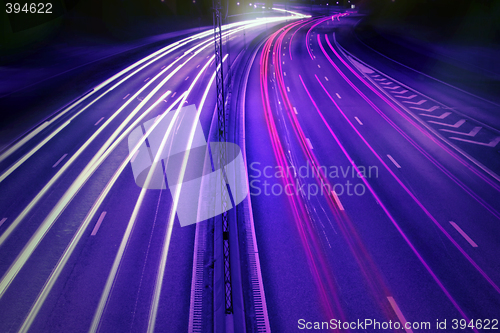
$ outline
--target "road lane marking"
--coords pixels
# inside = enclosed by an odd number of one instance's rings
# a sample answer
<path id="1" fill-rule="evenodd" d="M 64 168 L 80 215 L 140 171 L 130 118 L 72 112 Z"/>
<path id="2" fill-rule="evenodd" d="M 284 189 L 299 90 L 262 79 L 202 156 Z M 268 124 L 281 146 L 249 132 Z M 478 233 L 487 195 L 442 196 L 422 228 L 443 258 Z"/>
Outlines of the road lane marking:
<path id="1" fill-rule="evenodd" d="M 478 127 L 474 127 L 469 133 L 460 132 L 446 129 L 441 129 L 439 130 L 444 131 L 450 133 L 458 134 L 467 136 L 472 137 L 473 137 L 483 128 L 479 126 L 476 126 Z"/>
<path id="2" fill-rule="evenodd" d="M 130 94 L 130 93 L 126 95 L 123 99 L 126 99 Z"/>
<path id="3" fill-rule="evenodd" d="M 143 81 L 146 82 L 151 78 L 149 76 L 148 78 Z"/>
<path id="4" fill-rule="evenodd" d="M 423 99 L 418 102 L 404 101 L 402 102 L 405 103 L 416 105 L 420 105 L 427 101 L 428 100 Z"/>
<path id="5" fill-rule="evenodd" d="M 360 125 L 364 125 L 363 124 L 358 117 L 354 117 Z"/>
<path id="6" fill-rule="evenodd" d="M 344 208 L 342 204 L 335 191 L 333 190 L 331 191 L 333 198 L 334 196 L 334 199 L 338 206 L 340 210 L 344 211 Z"/>
<path id="7" fill-rule="evenodd" d="M 105 117 L 101 117 L 94 125 L 95 126 L 97 126 L 104 118 Z"/>
<path id="8" fill-rule="evenodd" d="M 394 86 L 390 87 L 388 86 L 384 86 L 383 88 L 392 90 L 397 89 L 402 87 L 400 86 Z"/>
<path id="9" fill-rule="evenodd" d="M 450 139 L 452 139 L 464 142 L 480 145 L 494 148 L 500 141 L 500 137 L 498 137 L 492 140 L 488 143 L 479 142 L 465 139 L 460 138 L 456 137 L 450 137 Z"/>
<path id="10" fill-rule="evenodd" d="M 387 157 L 394 163 L 397 168 L 401 168 L 401 167 L 395 160 L 391 155 L 387 154 Z"/>
<path id="11" fill-rule="evenodd" d="M 188 75 L 185 79 L 185 81 L 189 79 L 189 77 Z"/>
<path id="12" fill-rule="evenodd" d="M 100 216 L 91 234 L 91 236 L 95 236 L 97 233 L 104 218 L 107 212 L 105 211 L 103 211 Z"/>
<path id="13" fill-rule="evenodd" d="M 429 117 L 433 118 L 438 119 L 443 119 L 452 114 L 450 113 L 452 112 L 444 112 L 443 114 L 439 116 L 426 114 L 421 114 L 419 115 Z M 456 133 L 463 134 L 459 132 L 458 132 Z"/>
<path id="14" fill-rule="evenodd" d="M 307 143 L 310 149 L 314 149 L 313 148 L 312 144 L 309 138 L 306 138 Z"/>
<path id="15" fill-rule="evenodd" d="M 285 64 L 284 60 L 283 63 L 284 64 Z"/>
<path id="16" fill-rule="evenodd" d="M 5 217 L 1 220 L 0 221 L 0 228 L 3 224 L 7 219 L 6 217 Z"/>
<path id="17" fill-rule="evenodd" d="M 452 226 L 467 240 L 472 247 L 478 247 L 478 245 L 462 230 L 455 222 L 451 221 L 449 221 Z"/>
<path id="18" fill-rule="evenodd" d="M 438 107 L 440 106 L 434 106 L 428 109 L 426 109 L 415 107 L 410 107 L 411 109 L 420 110 L 418 111 L 432 112 L 440 108 Z"/>
<path id="19" fill-rule="evenodd" d="M 282 72 L 284 73 L 284 76 L 286 76 L 286 72 Z"/>
<path id="20" fill-rule="evenodd" d="M 414 99 L 412 98 L 417 97 L 417 95 L 405 96 L 398 95 L 396 96 L 395 97 L 407 99 Z"/>
<path id="21" fill-rule="evenodd" d="M 410 328 L 406 328 L 405 325 L 407 322 L 404 316 L 399 307 L 392 296 L 387 296 L 388 300 L 396 314 L 402 325 L 407 333 L 413 333 L 413 332 Z"/>
<path id="22" fill-rule="evenodd" d="M 54 168 L 62 162 L 62 160 L 69 154 L 65 154 L 51 167 Z"/>
<path id="23" fill-rule="evenodd" d="M 200 64 L 199 64 L 195 67 L 198 68 L 200 67 Z"/>
<path id="24" fill-rule="evenodd" d="M 177 92 L 174 92 L 171 97 L 173 97 L 171 98 L 175 97 L 176 93 Z"/>
<path id="25" fill-rule="evenodd" d="M 405 90 L 399 91 L 392 91 L 392 93 L 397 94 L 403 94 L 409 91 L 407 90 L 403 89 Z"/>
<path id="26" fill-rule="evenodd" d="M 289 86 L 288 88 L 287 86 L 287 91 L 290 92 Z"/>
<path id="27" fill-rule="evenodd" d="M 428 122 L 444 126 L 455 128 L 457 128 L 464 124 L 467 121 L 464 119 L 462 119 L 453 124 L 442 123 L 434 121 L 430 121 Z"/>
<path id="28" fill-rule="evenodd" d="M 318 63 L 317 67 L 318 65 L 318 68 L 322 68 L 321 67 Z"/>
<path id="29" fill-rule="evenodd" d="M 340 100 L 341 98 L 341 97 L 337 92 L 336 95 Z"/>
<path id="30" fill-rule="evenodd" d="M 165 68 L 167 66 L 165 65 L 160 68 L 161 70 Z"/>
<path id="31" fill-rule="evenodd" d="M 329 81 L 327 77 L 325 75 L 325 80 L 328 81 Z"/>
<path id="32" fill-rule="evenodd" d="M 295 107 L 293 107 L 293 109 L 295 113 L 295 114 L 299 114 L 298 113 Z"/>

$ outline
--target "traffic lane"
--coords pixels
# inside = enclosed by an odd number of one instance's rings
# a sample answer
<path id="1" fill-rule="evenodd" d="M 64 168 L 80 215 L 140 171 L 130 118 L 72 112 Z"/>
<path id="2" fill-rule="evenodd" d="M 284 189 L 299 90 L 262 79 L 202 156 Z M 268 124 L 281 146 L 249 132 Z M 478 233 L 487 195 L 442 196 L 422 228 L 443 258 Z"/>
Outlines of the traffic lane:
<path id="1" fill-rule="evenodd" d="M 458 185 L 464 191 L 474 199 L 472 204 L 478 204 L 482 206 L 483 210 L 478 216 L 489 215 L 490 219 L 485 219 L 485 237 L 489 238 L 490 232 L 493 232 L 496 227 L 498 218 L 498 212 L 494 204 L 497 201 L 493 199 L 497 193 L 496 189 L 488 186 L 475 174 L 470 172 L 470 168 L 459 163 L 447 153 L 443 152 L 439 155 L 439 151 L 430 157 L 431 162 L 435 156 L 439 167 L 441 168 L 444 166 L 447 177 Z M 425 140 L 416 136 L 415 141 L 428 152 L 436 151 L 436 147 L 433 146 L 434 140 Z M 466 203 L 452 200 L 451 202 L 455 202 L 459 204 L 451 208 L 456 212 L 461 211 L 461 207 L 467 207 Z M 489 243 L 493 246 L 491 251 L 496 252 L 496 242 L 493 241 Z M 411 127 L 405 131 L 408 133 L 413 129 Z M 400 154 L 408 151 L 406 150 L 400 150 Z M 470 181 L 465 183 L 462 179 Z M 403 120 L 403 125 L 407 123 Z M 493 229 L 488 229 L 489 225 Z"/>
<path id="2" fill-rule="evenodd" d="M 310 142 L 316 142 L 312 145 L 317 149 L 315 145 L 319 144 L 321 146 L 325 142 L 325 138 L 329 135 L 332 136 L 328 133 L 320 133 L 324 131 L 319 129 L 318 123 L 313 122 L 312 120 L 314 117 L 314 113 L 307 113 L 307 116 L 303 116 L 308 108 L 302 103 L 299 102 L 298 105 L 302 105 L 302 107 L 306 109 L 298 115 L 301 119 L 305 119 L 312 124 L 309 132 L 313 138 Z M 327 157 L 332 156 L 332 161 L 326 163 L 325 165 L 331 165 L 338 166 L 338 159 L 337 162 L 333 156 L 339 157 L 338 156 L 342 156 L 342 152 L 338 152 L 337 154 L 332 154 L 332 145 L 329 141 L 329 143 L 325 145 L 324 154 L 322 154 L 320 159 L 323 164 L 323 160 Z M 390 248 L 384 252 L 379 257 L 386 260 L 392 257 L 390 254 L 396 253 L 401 252 L 399 248 Z M 435 286 L 437 287 L 435 283 L 425 284 L 416 290 L 424 290 L 424 293 L 419 296 L 423 299 L 426 299 L 427 295 L 427 291 L 429 290 L 428 285 Z M 372 239 L 374 237 L 372 236 L 373 222 L 369 220 L 369 225 L 362 229 L 367 231 L 368 239 Z M 380 244 L 377 242 L 373 245 L 374 249 L 369 253 L 380 251 Z M 389 228 L 388 234 L 397 232 L 389 222 L 386 226 Z M 435 311 L 432 311 L 427 314 L 427 318 L 432 319 L 435 315 Z M 407 266 L 400 266 L 400 261 L 392 262 L 393 267 L 395 266 L 401 268 Z M 411 290 L 404 290 L 400 295 L 406 295 L 411 294 Z M 349 200 L 350 198 L 344 194 L 341 198 L 341 200 Z M 411 313 L 419 313 L 422 309 L 417 308 Z M 364 162 L 363 166 L 370 165 L 378 165 L 376 164 L 365 164 Z M 419 277 L 415 280 L 422 281 L 422 277 Z M 403 240 L 396 235 L 395 239 Z M 358 157 L 354 160 L 364 160 Z M 444 303 L 446 304 L 447 299 L 444 297 Z M 296 91 L 295 96 L 300 96 Z M 364 211 L 365 214 L 369 214 L 368 211 Z M 356 223 L 362 223 L 362 221 L 356 221 Z M 417 263 L 417 267 L 422 266 Z M 436 300 L 432 300 L 433 305 Z M 359 156 L 364 156 L 364 154 L 360 154 Z M 388 268 L 388 272 L 392 271 Z M 426 275 L 428 279 L 430 275 Z M 431 306 L 426 309 L 433 308 Z M 301 99 L 302 102 L 305 99 Z M 333 164 L 327 164 L 331 162 Z M 429 302 L 428 298 L 426 302 Z M 404 245 L 403 243 L 403 248 L 405 248 Z M 360 210 L 361 212 L 365 210 Z M 407 250 L 409 248 L 406 246 Z M 412 257 L 416 260 L 414 256 Z M 440 295 L 443 297 L 445 295 Z M 387 257 L 386 254 L 389 254 Z"/>
<path id="3" fill-rule="evenodd" d="M 369 64 L 394 78 L 439 101 L 454 109 L 458 110 L 471 117 L 496 128 L 500 130 L 500 118 L 497 112 L 498 106 L 475 96 L 468 94 L 442 83 L 393 61 L 390 60 L 376 52 L 360 41 L 352 30 L 355 22 L 349 21 L 344 21 L 345 29 L 338 30 L 336 34 L 337 40 L 341 46 L 354 55 Z"/>
<path id="4" fill-rule="evenodd" d="M 422 251 L 425 259 L 432 263 L 432 261 L 437 262 L 430 265 L 435 269 L 447 273 L 440 275 L 441 279 L 451 277 L 450 271 L 461 274 L 460 270 L 457 271 L 456 267 L 450 267 L 447 256 L 437 259 L 435 252 L 439 252 L 440 247 L 442 252 L 448 255 L 453 251 L 449 245 L 442 249 L 442 240 L 443 236 L 435 228 L 432 224 L 427 224 L 427 228 L 422 227 L 417 231 L 414 229 L 418 226 L 422 226 L 422 221 L 427 221 L 431 222 L 418 205 L 412 200 L 408 198 L 408 194 L 401 190 L 401 186 L 393 181 L 389 175 L 388 180 L 374 179 L 375 183 L 374 188 L 376 192 L 388 206 L 393 211 L 400 216 L 397 220 L 403 228 L 412 242 L 418 245 L 418 250 Z M 329 113 L 324 116 L 332 126 L 335 126 L 335 131 L 347 147 L 360 140 L 352 132 L 349 125 L 338 116 L 332 119 L 332 114 Z M 477 273 L 472 269 L 470 264 L 465 260 L 460 252 L 455 250 L 453 254 L 453 260 L 462 263 L 463 267 L 468 269 L 473 281 L 477 280 Z M 321 100 L 325 100 L 325 96 L 317 96 L 321 93 L 318 89 L 310 88 L 315 99 L 318 99 L 318 105 L 325 110 L 332 109 L 332 105 L 327 103 L 323 105 Z M 358 159 L 362 161 L 374 153 L 368 152 L 363 154 L 359 153 L 353 153 L 354 160 L 358 161 Z M 491 290 L 491 286 L 487 285 L 483 285 L 482 292 L 486 294 Z M 360 148 L 355 146 L 348 149 L 349 152 L 353 151 L 355 152 Z M 391 168 L 398 172 L 397 167 L 391 165 Z M 425 160 L 417 162 L 425 166 Z M 419 218 L 414 218 L 415 212 L 418 212 Z M 377 137 L 369 142 L 377 142 Z M 366 162 L 362 165 L 374 165 Z M 400 199 L 395 203 L 394 197 Z M 373 163 L 381 163 L 375 160 Z M 395 207 L 400 204 L 402 207 Z M 391 163 L 388 159 L 386 163 Z M 415 186 L 411 186 L 413 191 Z M 303 79 L 308 85 L 307 80 Z M 405 201 L 401 198 L 407 198 Z M 388 129 L 383 133 L 387 133 Z M 431 171 L 430 175 L 434 175 Z"/>
<path id="5" fill-rule="evenodd" d="M 56 244 L 52 244 L 51 243 L 50 248 L 52 252 L 52 256 L 42 256 L 42 260 L 40 261 L 46 264 L 48 260 L 49 262 L 49 257 L 55 260 L 56 263 L 58 256 L 57 254 L 54 258 L 54 252 L 56 252 L 65 248 L 66 244 L 63 240 L 59 240 L 61 241 L 57 243 L 59 245 L 57 246 L 53 246 Z M 70 225 L 63 222 L 57 221 L 60 222 L 52 229 L 57 230 L 52 232 L 56 232 L 61 231 L 61 228 L 65 229 L 64 236 L 64 240 L 69 241 L 69 239 L 72 235 L 72 233 L 68 231 L 75 229 L 75 225 Z M 48 209 L 52 206 L 48 204 L 43 206 L 42 207 L 46 210 Z M 42 275 L 48 273 L 42 270 L 36 274 L 41 273 Z M 80 170 L 77 170 L 75 174 L 74 173 L 75 178 L 78 174 Z M 101 184 L 105 184 L 106 180 L 102 181 L 101 179 Z M 116 166 L 108 170 L 112 170 L 116 169 Z M 126 157 L 128 155 L 123 155 L 122 159 Z M 48 266 L 44 268 L 50 267 L 52 265 L 46 265 Z M 112 175 L 108 175 L 108 180 L 109 178 Z M 88 196 L 88 198 L 94 197 L 92 196 Z M 89 207 L 87 207 L 86 210 L 87 212 Z M 30 287 L 30 291 L 33 292 L 33 291 Z M 96 196 L 99 193 L 95 193 Z M 45 214 L 41 215 L 45 217 Z M 119 159 L 118 163 L 121 161 Z M 66 229 L 70 228 L 70 230 Z M 128 152 L 125 153 L 128 154 Z M 27 235 L 30 236 L 30 234 Z M 76 170 L 71 170 L 74 171 Z"/>
<path id="6" fill-rule="evenodd" d="M 4 272 L 10 265 L 19 252 L 30 238 L 36 229 L 42 222 L 49 211 L 55 204 L 58 198 L 62 197 L 73 181 L 116 129 L 128 115 L 132 106 L 130 106 L 121 113 L 119 118 L 114 120 L 111 127 L 105 129 L 83 153 L 78 158 L 58 181 L 50 189 L 48 193 L 51 196 L 43 196 L 37 205 L 42 210 L 32 210 L 21 222 L 18 226 L 7 239 L 4 247 L 2 259 Z M 58 134 L 67 139 L 63 140 L 53 140 L 39 150 L 38 155 L 44 156 L 55 150 L 54 145 L 64 144 L 68 146 L 68 155 L 56 171 L 67 161 L 73 156 L 72 152 L 77 151 L 80 147 L 77 142 L 83 143 L 87 138 L 88 134 L 83 132 L 83 130 L 77 131 L 80 127 L 78 122 L 74 120 L 73 125 L 64 132 Z M 37 173 L 41 171 L 36 168 L 30 168 L 36 172 L 33 177 L 42 188 L 56 172 L 54 171 L 41 177 Z M 28 159 L 15 174 L 24 179 L 22 172 L 29 174 L 25 169 L 29 169 L 32 164 L 37 159 Z M 20 212 L 27 206 L 25 200 L 17 200 L 16 204 L 11 204 L 11 211 Z M 171 84 L 176 84 L 180 90 L 186 89 L 189 82 L 178 77 L 177 80 L 172 80 Z M 108 100 L 103 101 L 109 110 L 115 110 L 114 102 L 113 98 Z M 29 199 L 36 196 L 38 192 L 22 193 L 21 198 L 25 197 Z M 3 227 L 8 228 L 10 224 L 18 215 L 18 213 L 5 223 Z M 78 133 L 81 136 L 74 139 L 70 134 Z M 157 108 L 166 108 L 162 103 Z M 166 100 L 172 102 L 175 99 L 171 98 Z M 94 131 L 96 130 L 94 126 L 89 128 Z M 81 114 L 84 118 L 89 115 Z M 74 175 L 69 177 L 68 173 Z M 19 185 L 14 187 L 18 189 Z"/>
<path id="7" fill-rule="evenodd" d="M 308 264 L 305 252 L 301 246 L 300 237 L 293 223 L 294 218 L 289 208 L 288 200 L 283 197 L 270 197 L 263 195 L 257 196 L 252 194 L 255 190 L 250 182 L 250 192 L 260 259 L 262 276 L 265 289 L 271 328 L 275 331 L 295 331 L 297 327 L 297 320 L 304 317 L 314 318 L 318 317 L 319 302 L 313 279 L 308 269 Z M 248 82 L 247 97 L 245 102 L 246 114 L 245 126 L 246 126 L 247 163 L 249 167 L 255 162 L 267 165 L 276 165 L 263 110 L 260 89 L 259 76 L 260 66 L 257 61 L 252 66 Z M 249 169 L 249 180 L 251 183 L 253 171 Z"/>

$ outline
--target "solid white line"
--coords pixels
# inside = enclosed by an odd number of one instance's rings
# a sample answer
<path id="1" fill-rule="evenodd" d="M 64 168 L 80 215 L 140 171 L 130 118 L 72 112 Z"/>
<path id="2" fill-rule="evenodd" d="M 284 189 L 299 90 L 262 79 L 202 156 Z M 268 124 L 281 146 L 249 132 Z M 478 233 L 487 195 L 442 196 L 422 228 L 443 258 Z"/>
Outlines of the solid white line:
<path id="1" fill-rule="evenodd" d="M 306 138 L 308 145 L 310 149 L 313 149 L 313 147 L 311 142 L 309 138 Z"/>
<path id="2" fill-rule="evenodd" d="M 295 113 L 295 114 L 299 114 L 298 113 L 295 107 L 293 107 L 293 109 Z"/>
<path id="3" fill-rule="evenodd" d="M 401 167 L 395 160 L 391 155 L 387 154 L 387 157 L 394 163 L 397 168 L 401 168 Z"/>
<path id="4" fill-rule="evenodd" d="M 358 117 L 354 117 L 360 125 L 364 125 L 363 124 Z"/>
<path id="5" fill-rule="evenodd" d="M 329 81 L 327 77 L 325 75 L 325 80 L 328 81 Z"/>
<path id="6" fill-rule="evenodd" d="M 341 98 L 341 97 L 337 92 L 336 95 L 340 100 Z"/>
<path id="7" fill-rule="evenodd" d="M 94 126 L 97 126 L 104 118 L 105 117 L 101 117 L 95 124 Z"/>
<path id="8" fill-rule="evenodd" d="M 126 95 L 123 99 L 126 99 L 130 94 L 130 93 Z"/>
<path id="9" fill-rule="evenodd" d="M 95 236 L 98 231 L 103 220 L 106 214 L 106 211 L 103 211 L 100 216 L 91 234 L 91 236 Z"/>
<path id="10" fill-rule="evenodd" d="M 1 220 L 0 221 L 0 228 L 3 224 L 7 219 L 6 217 Z"/>
<path id="11" fill-rule="evenodd" d="M 288 88 L 287 86 L 287 91 L 290 92 L 289 86 Z"/>
<path id="12" fill-rule="evenodd" d="M 390 297 L 387 297 L 391 305 L 397 316 L 404 328 L 407 333 L 412 333 L 414 332 L 410 329 L 404 327 L 404 326 L 407 322 L 404 316 L 399 307 L 395 301 L 393 297 L 389 296 Z"/>
<path id="13" fill-rule="evenodd" d="M 462 230 L 455 222 L 451 221 L 450 220 L 450 224 L 466 239 L 472 247 L 478 247 L 478 245 Z"/>
<path id="14" fill-rule="evenodd" d="M 342 204 L 335 191 L 331 191 L 332 195 L 333 195 L 334 199 L 339 207 L 340 210 L 344 211 L 344 208 Z"/>
<path id="15" fill-rule="evenodd" d="M 65 154 L 51 167 L 54 168 L 69 154 Z"/>

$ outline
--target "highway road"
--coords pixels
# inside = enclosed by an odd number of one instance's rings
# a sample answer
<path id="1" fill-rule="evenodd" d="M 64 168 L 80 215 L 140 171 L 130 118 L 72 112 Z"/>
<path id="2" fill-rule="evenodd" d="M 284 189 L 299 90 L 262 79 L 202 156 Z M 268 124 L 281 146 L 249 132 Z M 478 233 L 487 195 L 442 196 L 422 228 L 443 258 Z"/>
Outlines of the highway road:
<path id="1" fill-rule="evenodd" d="M 217 217 L 182 228 L 176 213 L 180 198 L 166 189 L 141 188 L 132 167 L 136 159 L 161 162 L 148 137 L 164 117 L 177 117 L 182 106 L 195 105 L 204 137 L 215 142 L 217 125 L 213 31 L 202 32 L 169 45 L 116 74 L 3 150 L 0 157 L 0 332 L 296 332 L 307 331 L 479 332 L 500 329 L 500 264 L 498 239 L 500 214 L 500 134 L 496 103 L 426 74 L 426 82 L 409 66 L 382 56 L 353 35 L 352 29 L 360 16 L 353 12 L 339 11 L 327 16 L 307 16 L 298 14 L 231 24 L 223 32 L 226 47 L 231 46 L 223 68 L 232 63 L 231 99 L 228 104 L 229 141 L 239 144 L 245 160 L 249 194 L 232 212 L 232 234 L 219 233 Z M 231 241 L 232 309 L 219 312 L 220 285 L 215 272 L 221 264 L 217 254 L 224 238 Z M 168 128 L 162 135 L 175 138 L 186 134 Z M 143 135 L 138 142 L 129 138 L 137 127 Z"/>

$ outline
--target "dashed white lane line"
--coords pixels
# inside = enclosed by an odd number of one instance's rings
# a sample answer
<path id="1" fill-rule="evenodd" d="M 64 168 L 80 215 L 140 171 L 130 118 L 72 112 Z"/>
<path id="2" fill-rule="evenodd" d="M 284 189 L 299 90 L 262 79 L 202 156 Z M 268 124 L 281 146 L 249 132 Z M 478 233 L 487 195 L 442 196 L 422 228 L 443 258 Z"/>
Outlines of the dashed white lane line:
<path id="1" fill-rule="evenodd" d="M 293 109 L 295 113 L 295 114 L 299 114 L 298 113 L 295 107 L 293 107 Z"/>
<path id="2" fill-rule="evenodd" d="M 286 72 L 283 72 L 284 76 L 286 76 Z"/>
<path id="3" fill-rule="evenodd" d="M 167 66 L 165 65 L 160 68 L 161 70 L 165 68 Z"/>
<path id="4" fill-rule="evenodd" d="M 174 92 L 171 97 L 173 97 L 171 98 L 175 97 L 176 93 L 177 92 Z"/>
<path id="5" fill-rule="evenodd" d="M 450 224 L 466 239 L 472 247 L 478 247 L 478 245 L 462 230 L 455 222 L 451 221 L 450 220 Z"/>
<path id="6" fill-rule="evenodd" d="M 337 92 L 336 95 L 340 100 L 341 98 L 341 97 Z"/>
<path id="7" fill-rule="evenodd" d="M 307 143 L 310 149 L 314 149 L 313 148 L 312 144 L 309 138 L 306 138 Z"/>
<path id="8" fill-rule="evenodd" d="M 122 99 L 126 99 L 130 94 L 128 94 Z"/>
<path id="9" fill-rule="evenodd" d="M 318 68 L 322 68 L 321 67 L 318 63 L 317 67 L 318 65 Z"/>
<path id="10" fill-rule="evenodd" d="M 200 67 L 200 64 L 199 64 L 195 67 L 198 68 Z"/>
<path id="11" fill-rule="evenodd" d="M 189 77 L 188 75 L 185 79 L 185 81 L 189 79 Z"/>
<path id="12" fill-rule="evenodd" d="M 405 325 L 407 322 L 404 316 L 399 307 L 392 296 L 387 296 L 388 300 L 396 314 L 402 325 L 407 333 L 412 333 L 414 332 L 410 329 L 412 328 L 406 328 Z"/>
<path id="13" fill-rule="evenodd" d="M 327 77 L 325 75 L 325 80 L 328 81 L 329 81 Z"/>
<path id="14" fill-rule="evenodd" d="M 101 117 L 94 125 L 95 126 L 97 126 L 104 118 L 105 117 Z"/>
<path id="15" fill-rule="evenodd" d="M 103 211 L 100 216 L 93 230 L 92 231 L 91 236 L 95 236 L 97 233 L 104 218 L 107 212 L 105 211 Z"/>
<path id="16" fill-rule="evenodd" d="M 3 224 L 7 219 L 6 217 L 5 217 L 1 220 L 0 221 L 0 228 Z"/>
<path id="17" fill-rule="evenodd" d="M 283 62 L 283 66 L 285 64 L 284 60 Z"/>
<path id="18" fill-rule="evenodd" d="M 290 92 L 290 90 L 288 86 L 287 88 L 287 92 Z"/>
<path id="19" fill-rule="evenodd" d="M 59 165 L 62 161 L 68 154 L 64 154 L 52 167 L 53 168 L 57 167 L 57 165 Z"/>
<path id="20" fill-rule="evenodd" d="M 401 167 L 395 160 L 391 155 L 387 154 L 387 156 L 394 164 L 397 168 L 401 168 Z"/>
<path id="21" fill-rule="evenodd" d="M 364 125 L 363 124 L 358 117 L 354 117 L 360 125 Z"/>
<path id="22" fill-rule="evenodd" d="M 148 78 L 143 81 L 146 82 L 151 78 L 149 76 Z"/>
<path id="23" fill-rule="evenodd" d="M 139 152 L 139 150 L 137 150 L 132 157 L 130 161 L 132 163 L 133 163 L 137 156 Z"/>
<path id="24" fill-rule="evenodd" d="M 340 210 L 344 211 L 344 208 L 342 204 L 335 191 L 333 191 L 335 190 L 331 191 L 332 195 Z"/>

